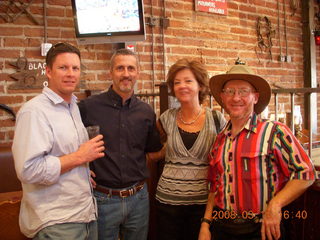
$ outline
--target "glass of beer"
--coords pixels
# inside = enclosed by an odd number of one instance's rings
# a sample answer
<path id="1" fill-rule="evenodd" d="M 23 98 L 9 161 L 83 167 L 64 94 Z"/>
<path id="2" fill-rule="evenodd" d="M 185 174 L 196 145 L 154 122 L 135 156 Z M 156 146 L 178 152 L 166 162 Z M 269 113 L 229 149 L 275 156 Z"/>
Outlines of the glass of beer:
<path id="1" fill-rule="evenodd" d="M 100 126 L 98 125 L 92 125 L 94 126 L 90 126 L 86 127 L 88 133 L 89 139 L 91 139 L 95 137 L 100 134 Z"/>

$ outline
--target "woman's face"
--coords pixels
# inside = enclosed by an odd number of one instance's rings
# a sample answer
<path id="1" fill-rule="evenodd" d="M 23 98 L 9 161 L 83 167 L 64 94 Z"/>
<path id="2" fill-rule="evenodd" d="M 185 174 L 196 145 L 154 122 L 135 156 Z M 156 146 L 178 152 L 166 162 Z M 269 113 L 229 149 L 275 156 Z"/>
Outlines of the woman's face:
<path id="1" fill-rule="evenodd" d="M 199 96 L 200 86 L 194 75 L 190 69 L 183 69 L 177 73 L 174 79 L 173 89 L 176 97 L 179 101 L 180 103 L 187 102 L 199 101 Z"/>

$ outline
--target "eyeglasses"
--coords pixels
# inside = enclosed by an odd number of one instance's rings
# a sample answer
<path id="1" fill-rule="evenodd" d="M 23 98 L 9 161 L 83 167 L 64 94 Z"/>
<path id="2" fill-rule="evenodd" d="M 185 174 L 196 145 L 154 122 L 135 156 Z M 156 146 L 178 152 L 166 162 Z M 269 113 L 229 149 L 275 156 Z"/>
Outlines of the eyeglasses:
<path id="1" fill-rule="evenodd" d="M 249 94 L 253 92 L 251 89 L 245 88 L 237 89 L 231 88 L 227 88 L 222 90 L 225 95 L 229 97 L 231 97 L 235 96 L 236 92 L 237 92 L 240 97 L 245 97 L 249 96 Z"/>

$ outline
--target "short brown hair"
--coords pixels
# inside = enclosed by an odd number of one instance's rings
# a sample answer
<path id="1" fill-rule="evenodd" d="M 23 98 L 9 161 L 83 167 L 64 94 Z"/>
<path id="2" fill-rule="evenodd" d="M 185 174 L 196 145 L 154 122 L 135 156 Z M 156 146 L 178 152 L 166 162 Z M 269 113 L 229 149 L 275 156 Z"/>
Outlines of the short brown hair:
<path id="1" fill-rule="evenodd" d="M 112 71 L 114 66 L 115 60 L 116 57 L 120 55 L 129 56 L 131 56 L 135 57 L 137 65 L 138 70 L 140 68 L 139 65 L 139 60 L 138 55 L 134 52 L 128 49 L 122 48 L 121 49 L 117 49 L 113 54 L 110 61 L 110 71 Z"/>
<path id="2" fill-rule="evenodd" d="M 78 55 L 80 60 L 81 60 L 81 55 L 79 49 L 69 43 L 61 42 L 62 43 L 58 43 L 52 46 L 47 53 L 46 58 L 46 66 L 52 68 L 53 63 L 55 59 L 57 56 L 58 55 L 62 53 L 74 53 Z"/>
<path id="3" fill-rule="evenodd" d="M 190 60 L 183 58 L 184 59 L 179 59 L 176 63 L 171 66 L 167 75 L 167 83 L 171 92 L 172 95 L 175 96 L 174 91 L 174 80 L 178 72 L 185 69 L 189 69 L 194 75 L 201 89 L 200 88 L 199 96 L 199 100 L 200 104 L 203 103 L 204 99 L 205 99 L 209 92 L 208 79 L 208 73 L 205 66 L 201 63 L 195 60 Z"/>

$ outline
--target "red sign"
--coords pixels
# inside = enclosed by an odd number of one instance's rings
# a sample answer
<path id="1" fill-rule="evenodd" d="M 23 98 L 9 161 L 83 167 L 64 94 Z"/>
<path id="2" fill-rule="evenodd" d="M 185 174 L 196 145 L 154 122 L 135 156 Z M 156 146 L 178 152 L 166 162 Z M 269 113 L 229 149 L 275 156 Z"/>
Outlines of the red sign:
<path id="1" fill-rule="evenodd" d="M 227 15 L 227 4 L 226 0 L 195 0 L 195 7 L 196 11 L 208 12 L 213 13 L 224 15 Z"/>

